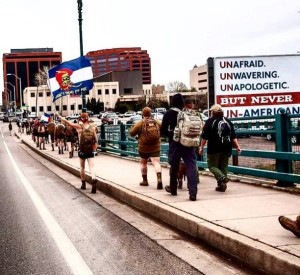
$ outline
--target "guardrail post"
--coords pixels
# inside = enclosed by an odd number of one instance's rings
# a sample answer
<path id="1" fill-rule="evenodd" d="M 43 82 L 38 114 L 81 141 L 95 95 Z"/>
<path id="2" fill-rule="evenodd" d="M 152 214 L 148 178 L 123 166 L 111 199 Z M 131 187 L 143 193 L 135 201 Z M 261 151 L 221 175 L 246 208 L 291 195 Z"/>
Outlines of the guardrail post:
<path id="1" fill-rule="evenodd" d="M 290 152 L 289 147 L 290 138 L 288 134 L 288 119 L 287 114 L 286 114 L 284 109 L 281 109 L 279 114 L 276 115 L 275 125 L 276 133 L 276 151 L 286 152 Z M 276 162 L 276 172 L 291 173 L 292 173 L 292 162 L 287 160 L 283 160 L 277 159 Z M 295 186 L 294 183 L 279 180 L 276 184 L 277 186 L 286 187 L 291 187 Z"/>
<path id="2" fill-rule="evenodd" d="M 127 145 L 124 143 L 127 141 L 126 134 L 126 128 L 124 124 L 120 124 L 120 140 L 122 143 L 120 144 L 121 156 L 125 156 L 127 155 L 122 152 L 125 151 L 126 153 L 127 149 Z"/>
<path id="3" fill-rule="evenodd" d="M 101 151 L 104 152 L 106 152 L 105 147 L 106 147 L 105 136 L 106 136 L 105 133 L 105 127 L 103 123 L 100 127 L 101 131 L 100 132 L 100 138 L 102 141 L 100 143 L 101 147 Z"/>

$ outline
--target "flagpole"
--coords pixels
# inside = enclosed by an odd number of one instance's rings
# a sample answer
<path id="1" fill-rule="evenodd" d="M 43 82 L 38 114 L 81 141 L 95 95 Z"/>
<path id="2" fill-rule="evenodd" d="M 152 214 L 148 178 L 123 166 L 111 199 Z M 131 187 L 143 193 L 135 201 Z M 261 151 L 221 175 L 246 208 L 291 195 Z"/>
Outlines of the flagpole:
<path id="1" fill-rule="evenodd" d="M 83 45 L 82 28 L 82 7 L 83 5 L 82 0 L 77 0 L 78 6 L 78 13 L 79 29 L 80 47 L 80 56 L 83 56 Z M 86 112 L 86 98 L 85 91 L 83 91 L 81 92 L 82 100 L 82 112 Z"/>

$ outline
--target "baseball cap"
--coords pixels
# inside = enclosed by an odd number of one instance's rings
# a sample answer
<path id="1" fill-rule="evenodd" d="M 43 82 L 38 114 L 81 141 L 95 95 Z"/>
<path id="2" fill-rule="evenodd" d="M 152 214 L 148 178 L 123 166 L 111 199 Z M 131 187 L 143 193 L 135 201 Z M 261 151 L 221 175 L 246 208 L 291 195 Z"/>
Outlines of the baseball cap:
<path id="1" fill-rule="evenodd" d="M 218 104 L 214 104 L 210 109 L 210 111 L 215 112 L 223 112 L 222 107 L 222 106 Z"/>

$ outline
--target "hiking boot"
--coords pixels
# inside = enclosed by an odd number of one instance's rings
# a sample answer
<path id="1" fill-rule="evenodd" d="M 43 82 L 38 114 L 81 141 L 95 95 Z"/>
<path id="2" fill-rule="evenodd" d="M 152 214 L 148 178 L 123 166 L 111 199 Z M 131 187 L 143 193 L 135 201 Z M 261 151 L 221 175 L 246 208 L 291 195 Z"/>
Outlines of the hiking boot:
<path id="1" fill-rule="evenodd" d="M 142 181 L 141 183 L 140 181 L 140 186 L 148 186 L 149 185 L 148 182 L 147 178 L 147 174 L 146 174 L 142 175 L 143 180 Z"/>
<path id="2" fill-rule="evenodd" d="M 177 191 L 175 190 L 176 191 L 171 191 L 171 189 L 169 185 L 165 186 L 166 193 L 167 192 L 172 194 L 170 195 L 177 196 Z"/>
<path id="3" fill-rule="evenodd" d="M 297 222 L 299 218 L 298 216 L 296 221 L 294 221 L 286 217 L 282 216 L 281 215 L 278 219 L 281 226 L 287 230 L 291 231 L 295 236 L 300 237 L 300 227 L 298 222 L 297 224 Z"/>
<path id="4" fill-rule="evenodd" d="M 218 179 L 218 185 L 215 189 L 216 191 L 221 192 L 225 192 L 227 188 L 227 183 L 229 180 L 230 179 L 226 177 L 222 177 L 219 181 Z"/>
<path id="5" fill-rule="evenodd" d="M 196 195 L 190 195 L 189 198 L 191 201 L 196 201 Z"/>
<path id="6" fill-rule="evenodd" d="M 91 193 L 96 193 L 97 187 L 96 188 L 97 180 L 98 179 L 93 179 L 92 182 L 92 188 Z"/>
<path id="7" fill-rule="evenodd" d="M 86 185 L 85 181 L 82 181 L 81 189 L 85 190 L 86 189 Z"/>
<path id="8" fill-rule="evenodd" d="M 158 190 L 162 190 L 163 189 L 163 185 L 162 182 L 158 182 L 157 184 L 157 188 Z"/>
<path id="9" fill-rule="evenodd" d="M 142 180 L 144 181 L 140 182 L 140 186 L 149 186 L 148 181 Z"/>

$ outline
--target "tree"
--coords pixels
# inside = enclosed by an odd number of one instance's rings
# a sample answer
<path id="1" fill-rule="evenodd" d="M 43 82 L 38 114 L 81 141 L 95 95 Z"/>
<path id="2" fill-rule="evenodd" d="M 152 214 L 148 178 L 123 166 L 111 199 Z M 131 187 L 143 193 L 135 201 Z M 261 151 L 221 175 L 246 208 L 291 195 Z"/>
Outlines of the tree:
<path id="1" fill-rule="evenodd" d="M 188 90 L 187 86 L 183 83 L 178 81 L 173 81 L 168 84 L 168 91 L 171 92 L 176 93 L 183 92 Z"/>
<path id="2" fill-rule="evenodd" d="M 38 105 L 37 107 L 38 99 L 38 90 L 39 86 L 43 85 L 47 85 L 48 71 L 48 67 L 46 66 L 44 66 L 42 70 L 40 68 L 39 71 L 35 74 L 34 81 L 34 82 L 37 88 L 36 93 L 36 103 L 35 110 L 37 116 L 38 114 Z"/>

